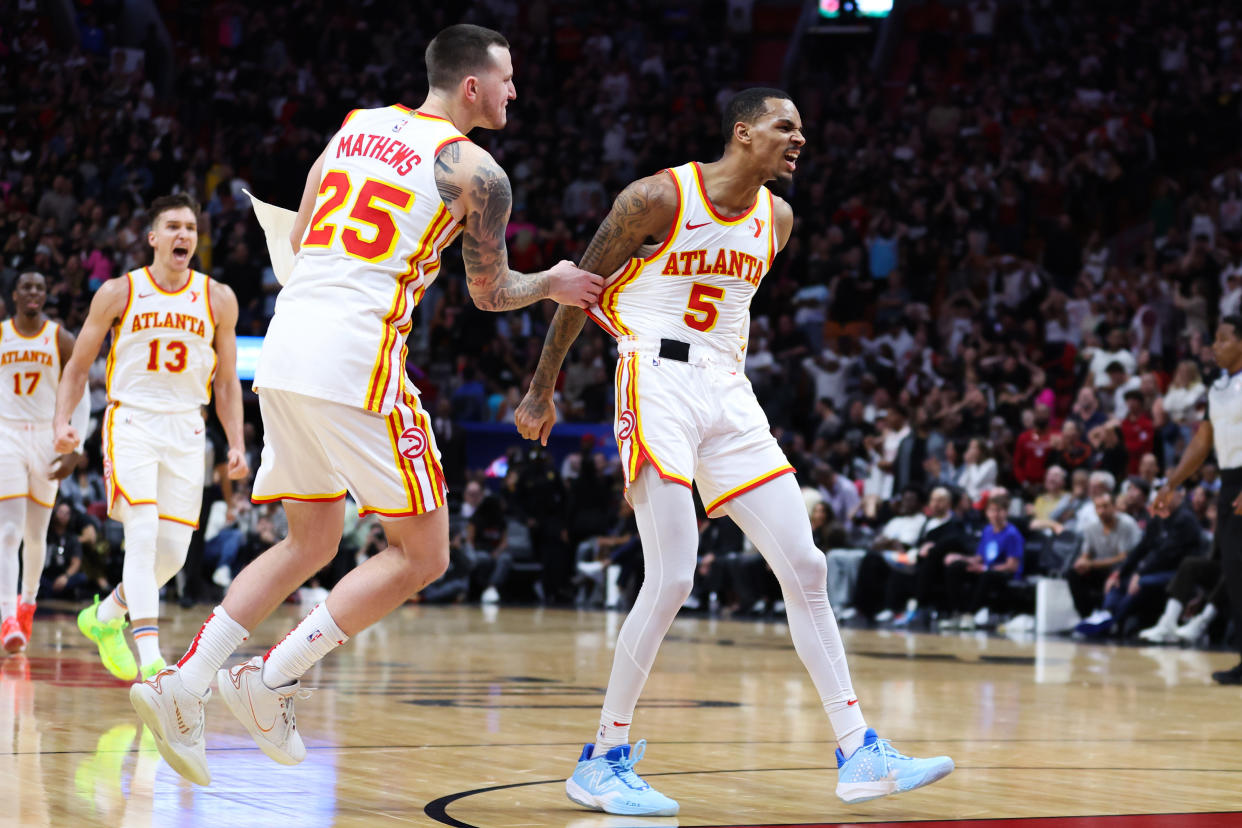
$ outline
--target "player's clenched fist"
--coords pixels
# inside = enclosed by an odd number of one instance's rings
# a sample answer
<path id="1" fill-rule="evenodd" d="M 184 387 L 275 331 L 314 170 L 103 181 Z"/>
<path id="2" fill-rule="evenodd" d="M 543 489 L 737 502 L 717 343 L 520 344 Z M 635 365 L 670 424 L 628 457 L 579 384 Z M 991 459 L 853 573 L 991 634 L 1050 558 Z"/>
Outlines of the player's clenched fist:
<path id="1" fill-rule="evenodd" d="M 548 271 L 550 298 L 561 304 L 585 308 L 596 302 L 603 287 L 603 278 L 597 275 L 581 269 L 568 260 L 562 260 Z"/>
<path id="2" fill-rule="evenodd" d="M 540 394 L 531 389 L 525 396 L 515 412 L 515 423 L 521 436 L 527 439 L 540 441 L 546 447 L 548 437 L 557 419 L 554 403 L 550 394 Z"/>
<path id="3" fill-rule="evenodd" d="M 76 430 L 70 425 L 57 426 L 54 442 L 54 449 L 59 454 L 66 454 L 74 452 L 78 446 L 79 436 Z"/>

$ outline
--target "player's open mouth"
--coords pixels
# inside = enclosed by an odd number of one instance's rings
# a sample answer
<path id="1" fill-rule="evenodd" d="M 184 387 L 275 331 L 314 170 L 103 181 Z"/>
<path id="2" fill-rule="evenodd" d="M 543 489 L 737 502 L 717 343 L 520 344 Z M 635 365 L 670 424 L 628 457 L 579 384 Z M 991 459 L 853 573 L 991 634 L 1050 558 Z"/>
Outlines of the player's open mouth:
<path id="1" fill-rule="evenodd" d="M 173 248 L 173 253 L 174 259 L 180 262 L 187 260 L 189 252 L 187 247 L 181 246 L 177 246 Z"/>
<path id="2" fill-rule="evenodd" d="M 799 156 L 799 150 L 790 150 L 785 153 L 783 157 L 788 171 L 793 172 L 796 168 L 796 163 Z"/>

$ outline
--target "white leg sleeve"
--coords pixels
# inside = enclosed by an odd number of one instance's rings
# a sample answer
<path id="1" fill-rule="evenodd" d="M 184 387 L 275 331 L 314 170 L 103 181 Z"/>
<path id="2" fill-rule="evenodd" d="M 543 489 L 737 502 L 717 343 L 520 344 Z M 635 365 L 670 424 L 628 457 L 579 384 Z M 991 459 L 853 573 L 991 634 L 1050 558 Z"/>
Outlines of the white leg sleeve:
<path id="1" fill-rule="evenodd" d="M 25 603 L 34 603 L 37 597 L 42 571 L 46 558 L 46 545 L 48 529 L 53 509 L 28 500 L 26 510 L 22 551 L 22 598 Z"/>
<path id="2" fill-rule="evenodd" d="M 16 613 L 18 592 L 19 562 L 18 556 L 28 500 L 25 496 L 0 500 L 0 616 L 8 617 Z M 41 570 L 42 561 L 39 564 Z"/>
<path id="3" fill-rule="evenodd" d="M 124 547 L 123 582 L 130 619 L 148 619 L 158 617 L 158 595 L 159 585 L 156 580 L 156 551 L 159 520 L 157 507 L 153 504 L 141 504 L 129 507 L 124 526 Z"/>
<path id="4" fill-rule="evenodd" d="M 156 544 L 155 576 L 157 586 L 161 587 L 174 577 L 184 564 L 194 529 L 189 526 L 171 521 L 161 520 L 158 525 Z"/>
<path id="5" fill-rule="evenodd" d="M 691 490 L 682 485 L 662 480 L 650 465 L 645 465 L 630 490 L 643 550 L 645 570 L 644 581 L 634 604 L 619 633 L 604 708 L 629 722 L 656 656 L 661 642 L 677 613 L 691 591 L 697 558 L 698 534 Z"/>
<path id="6" fill-rule="evenodd" d="M 815 546 L 803 499 L 793 475 L 784 475 L 739 496 L 726 504 L 726 511 L 762 553 L 780 582 L 786 605 L 787 618 L 796 651 L 808 670 L 840 739 L 865 727 L 858 709 L 839 629 L 827 596 L 825 556 Z"/>

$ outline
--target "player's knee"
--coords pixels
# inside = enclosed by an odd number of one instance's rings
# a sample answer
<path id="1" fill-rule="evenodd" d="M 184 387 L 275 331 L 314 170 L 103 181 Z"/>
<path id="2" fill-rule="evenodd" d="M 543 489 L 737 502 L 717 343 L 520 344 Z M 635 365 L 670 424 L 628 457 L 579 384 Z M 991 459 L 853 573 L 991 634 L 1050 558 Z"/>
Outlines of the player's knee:
<path id="1" fill-rule="evenodd" d="M 817 548 L 811 547 L 799 563 L 798 570 L 801 582 L 804 587 L 816 589 L 826 589 L 828 568 L 825 555 Z"/>
<path id="2" fill-rule="evenodd" d="M 413 595 L 440 577 L 447 571 L 449 563 L 449 550 L 447 542 L 428 546 L 421 546 L 415 549 L 407 549 L 401 546 L 391 545 L 389 548 L 400 553 L 401 568 L 397 577 L 401 579 L 409 594 Z"/>
<path id="3" fill-rule="evenodd" d="M 671 606 L 679 607 L 686 602 L 692 591 L 694 582 L 692 574 L 685 576 L 676 576 L 664 582 L 661 588 L 661 594 L 662 600 L 667 602 Z"/>

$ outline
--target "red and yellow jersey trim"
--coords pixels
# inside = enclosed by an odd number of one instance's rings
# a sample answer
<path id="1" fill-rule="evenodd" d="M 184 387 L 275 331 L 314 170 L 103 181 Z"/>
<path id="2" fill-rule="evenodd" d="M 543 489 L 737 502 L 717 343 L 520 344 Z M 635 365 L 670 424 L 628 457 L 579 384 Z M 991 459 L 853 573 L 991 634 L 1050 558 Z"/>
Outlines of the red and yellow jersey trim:
<path id="1" fill-rule="evenodd" d="M 432 435 L 430 417 L 419 407 L 418 400 L 404 387 L 401 392 L 401 399 L 405 407 L 395 406 L 387 419 L 387 423 L 394 462 L 402 477 L 406 492 L 407 502 L 403 506 L 389 509 L 360 503 L 359 516 L 374 514 L 388 518 L 399 518 L 423 514 L 444 506 L 447 487 L 443 471 L 432 449 Z M 409 458 L 401 453 L 399 443 L 400 437 L 409 426 L 420 428 L 427 435 L 427 448 L 419 457 Z M 425 494 L 420 477 L 426 479 L 431 495 L 429 499 Z M 410 423 L 406 422 L 406 411 L 410 415 Z"/>
<path id="2" fill-rule="evenodd" d="M 30 492 L 21 493 L 4 495 L 0 495 L 0 501 L 5 501 L 18 498 L 26 498 L 39 505 L 48 508 L 54 508 L 54 504 L 42 501 L 35 497 Z"/>
<path id="3" fill-rule="evenodd" d="M 724 504 L 742 494 L 776 478 L 795 471 L 792 466 L 786 466 L 776 469 L 731 489 L 719 496 L 706 506 L 705 510 L 709 517 L 717 517 L 714 513 Z"/>
<path id="4" fill-rule="evenodd" d="M 196 519 L 187 519 L 169 515 L 159 514 L 158 519 L 175 523 L 191 527 L 192 528 L 197 529 L 199 525 L 199 521 Z"/>
<path id="5" fill-rule="evenodd" d="M 346 496 L 347 492 L 343 490 L 332 494 L 307 494 L 283 493 L 267 496 L 257 496 L 252 494 L 251 502 L 257 504 L 264 504 L 286 500 L 301 502 L 332 502 L 340 500 Z"/>
<path id="6" fill-rule="evenodd" d="M 407 271 L 398 278 L 393 300 L 388 313 L 384 318 L 384 327 L 378 352 L 371 372 L 364 409 L 376 413 L 380 413 L 392 379 L 393 367 L 392 351 L 400 334 L 398 323 L 405 315 L 406 311 L 409 285 L 421 278 L 425 280 L 439 268 L 439 251 L 452 236 L 441 238 L 446 231 L 454 232 L 452 215 L 442 203 L 429 224 L 413 254 L 409 257 Z M 420 288 L 415 305 L 424 291 Z"/>
<path id="7" fill-rule="evenodd" d="M 196 271 L 189 269 L 187 279 L 184 285 L 180 288 L 174 291 L 167 290 L 160 286 L 148 266 L 144 266 L 143 270 L 152 287 L 162 295 L 173 297 L 181 295 L 187 291 L 193 282 Z"/>
<path id="8" fill-rule="evenodd" d="M 351 119 L 358 113 L 364 111 L 361 109 L 353 109 L 347 113 L 341 124 L 341 128 L 348 124 Z"/>
<path id="9" fill-rule="evenodd" d="M 55 324 L 50 319 L 46 319 L 38 331 L 30 336 L 24 336 L 16 327 L 16 325 L 12 318 L 6 320 L 12 329 L 14 336 L 20 339 L 30 341 L 42 336 L 49 326 Z"/>
<path id="10" fill-rule="evenodd" d="M 656 458 L 643 434 L 642 419 L 639 405 L 637 369 L 639 362 L 637 352 L 633 352 L 618 363 L 617 390 L 617 399 L 620 410 L 633 411 L 635 422 L 627 441 L 629 445 L 628 457 L 621 458 L 626 468 L 626 486 L 636 479 L 644 460 L 650 464 L 661 478 L 673 482 L 692 488 L 691 481 L 666 469 Z M 619 406 L 624 401 L 624 407 Z"/>
<path id="11" fill-rule="evenodd" d="M 116 352 L 119 340 L 133 303 L 135 295 L 135 289 L 133 283 L 133 272 L 127 272 L 125 276 L 127 283 L 127 298 L 125 307 L 111 332 L 112 337 L 106 362 L 105 379 L 105 390 L 109 401 L 113 400 L 112 393 L 113 380 Z"/>
<path id="12" fill-rule="evenodd" d="M 701 201 L 712 217 L 719 223 L 730 226 L 741 224 L 750 218 L 760 203 L 760 197 L 757 193 L 755 201 L 748 209 L 738 216 L 733 217 L 725 216 L 718 212 L 707 195 L 701 169 L 698 162 L 691 162 L 691 167 L 697 191 Z"/>
<path id="13" fill-rule="evenodd" d="M 764 188 L 768 198 L 769 212 L 769 251 L 767 267 L 765 270 L 765 274 L 770 272 L 777 250 L 777 245 L 774 201 L 771 191 Z"/>
<path id="14" fill-rule="evenodd" d="M 105 419 L 106 458 L 107 462 L 105 481 L 109 515 L 113 513 L 118 495 L 123 498 L 130 506 L 149 504 L 156 505 L 155 499 L 136 500 L 130 497 L 119 481 L 114 455 L 115 438 L 114 429 L 116 412 L 120 406 L 120 402 L 112 402 L 106 410 Z"/>

